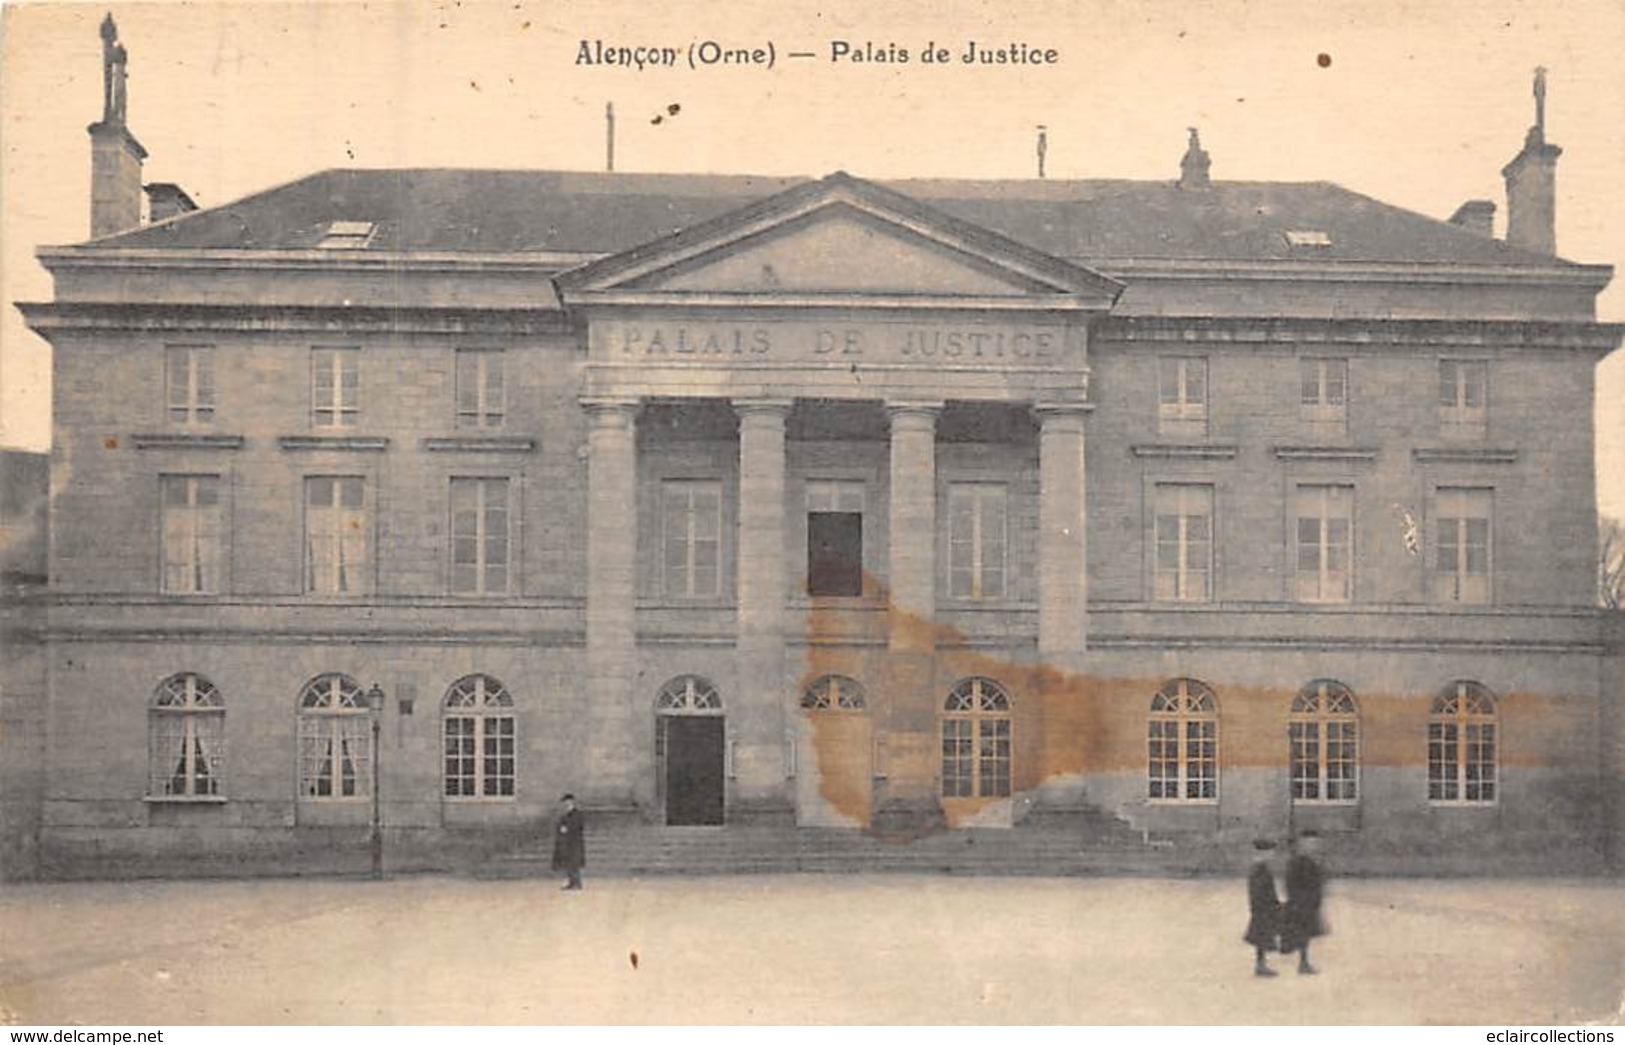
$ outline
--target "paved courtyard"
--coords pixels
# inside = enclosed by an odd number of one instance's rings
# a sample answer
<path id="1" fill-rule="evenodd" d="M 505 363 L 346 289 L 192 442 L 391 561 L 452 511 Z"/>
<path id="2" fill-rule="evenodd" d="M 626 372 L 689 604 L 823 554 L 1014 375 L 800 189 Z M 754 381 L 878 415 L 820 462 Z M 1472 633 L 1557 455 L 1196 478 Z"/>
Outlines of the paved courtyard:
<path id="1" fill-rule="evenodd" d="M 1456 1023 L 1521 1024 L 1619 1021 L 1625 984 L 1625 882 L 1338 880 L 1326 908 L 1333 934 L 1317 946 L 1318 977 L 1284 974 L 1271 981 L 1251 976 L 1242 881 L 795 876 L 593 880 L 582 894 L 561 893 L 551 880 L 488 881 L 433 876 L 386 881 L 306 880 L 25 885 L 0 889 L 0 1019 L 15 1023 L 65 1024 L 400 1023 Z"/>

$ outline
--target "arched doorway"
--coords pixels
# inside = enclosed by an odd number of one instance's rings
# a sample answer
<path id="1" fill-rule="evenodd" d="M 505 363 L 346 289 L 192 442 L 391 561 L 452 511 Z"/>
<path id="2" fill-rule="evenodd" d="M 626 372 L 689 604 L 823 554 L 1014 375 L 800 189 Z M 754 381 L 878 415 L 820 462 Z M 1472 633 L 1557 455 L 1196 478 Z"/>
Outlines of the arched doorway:
<path id="1" fill-rule="evenodd" d="M 657 784 L 668 825 L 721 825 L 724 821 L 725 795 L 725 724 L 720 696 L 714 684 L 694 674 L 675 677 L 661 687 L 656 700 L 656 746 Z"/>

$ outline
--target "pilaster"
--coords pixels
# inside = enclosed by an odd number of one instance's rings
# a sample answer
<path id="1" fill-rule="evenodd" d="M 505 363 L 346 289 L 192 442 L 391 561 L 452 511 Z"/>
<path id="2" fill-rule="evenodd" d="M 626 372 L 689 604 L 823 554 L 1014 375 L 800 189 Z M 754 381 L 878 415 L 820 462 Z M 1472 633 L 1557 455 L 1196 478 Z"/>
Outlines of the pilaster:
<path id="1" fill-rule="evenodd" d="M 1085 404 L 1070 403 L 1059 405 L 1039 404 L 1033 411 L 1040 424 L 1039 652 L 1042 659 L 1064 669 L 1076 666 L 1071 662 L 1085 651 L 1087 630 L 1087 543 L 1085 471 Z"/>

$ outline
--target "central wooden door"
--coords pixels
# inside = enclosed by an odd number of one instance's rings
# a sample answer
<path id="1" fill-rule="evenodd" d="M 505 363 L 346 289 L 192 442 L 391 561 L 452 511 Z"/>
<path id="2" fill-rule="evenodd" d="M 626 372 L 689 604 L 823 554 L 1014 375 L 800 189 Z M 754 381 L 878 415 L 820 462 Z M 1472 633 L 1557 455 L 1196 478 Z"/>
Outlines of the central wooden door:
<path id="1" fill-rule="evenodd" d="M 661 723 L 665 733 L 665 777 L 664 784 L 667 825 L 721 825 L 724 821 L 725 757 L 724 751 L 725 737 L 724 719 L 720 716 L 674 716 L 662 716 Z"/>

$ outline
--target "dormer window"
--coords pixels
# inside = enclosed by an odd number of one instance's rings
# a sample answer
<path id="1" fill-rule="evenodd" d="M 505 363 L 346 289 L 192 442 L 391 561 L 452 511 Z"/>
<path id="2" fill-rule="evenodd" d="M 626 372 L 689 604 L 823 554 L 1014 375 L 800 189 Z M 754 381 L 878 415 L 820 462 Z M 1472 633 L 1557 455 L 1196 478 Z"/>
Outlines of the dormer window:
<path id="1" fill-rule="evenodd" d="M 1322 230 L 1287 230 L 1283 234 L 1289 246 L 1294 247 L 1305 247 L 1326 248 L 1332 245 L 1331 235 L 1327 232 Z"/>
<path id="2" fill-rule="evenodd" d="M 330 223 L 322 238 L 316 246 L 320 249 L 361 249 L 367 246 L 375 230 L 375 223 L 364 221 L 335 221 Z"/>

